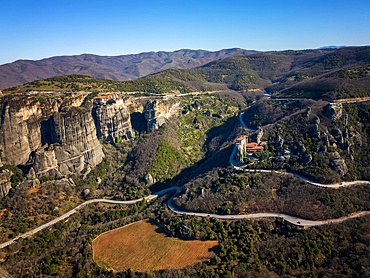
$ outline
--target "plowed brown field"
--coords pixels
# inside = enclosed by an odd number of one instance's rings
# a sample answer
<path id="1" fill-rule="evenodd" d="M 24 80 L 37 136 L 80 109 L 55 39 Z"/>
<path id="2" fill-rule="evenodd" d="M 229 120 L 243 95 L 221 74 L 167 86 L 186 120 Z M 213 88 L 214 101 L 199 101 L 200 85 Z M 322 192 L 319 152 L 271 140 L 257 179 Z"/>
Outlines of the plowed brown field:
<path id="1" fill-rule="evenodd" d="M 214 253 L 210 250 L 218 245 L 218 241 L 203 241 L 195 240 L 187 241 L 169 237 L 165 233 L 161 232 L 159 227 L 146 221 L 141 221 L 130 225 L 104 233 L 97 237 L 93 242 L 93 249 L 94 259 L 97 264 L 105 267 L 114 271 L 122 271 L 129 268 L 139 272 L 158 270 L 171 268 L 175 269 L 184 267 L 198 262 L 211 257 Z"/>

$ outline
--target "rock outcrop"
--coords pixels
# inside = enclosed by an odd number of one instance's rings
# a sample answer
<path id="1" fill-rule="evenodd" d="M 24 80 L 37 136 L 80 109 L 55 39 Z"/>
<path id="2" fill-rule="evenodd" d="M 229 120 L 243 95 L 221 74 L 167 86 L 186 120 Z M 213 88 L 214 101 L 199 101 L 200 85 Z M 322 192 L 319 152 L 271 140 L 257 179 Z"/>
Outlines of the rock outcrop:
<path id="1" fill-rule="evenodd" d="M 144 178 L 145 181 L 148 186 L 149 186 L 155 183 L 156 181 L 149 172 Z"/>
<path id="2" fill-rule="evenodd" d="M 275 148 L 280 150 L 281 149 L 282 149 L 284 144 L 284 140 L 279 134 L 276 138 L 275 143 Z"/>
<path id="3" fill-rule="evenodd" d="M 305 165 L 309 165 L 311 163 L 312 159 L 312 155 L 310 154 L 305 154 L 304 157 L 304 163 Z"/>
<path id="4" fill-rule="evenodd" d="M 320 119 L 319 117 L 315 117 L 314 124 L 314 137 L 316 138 L 320 138 L 320 134 L 321 136 L 319 129 Z"/>
<path id="5" fill-rule="evenodd" d="M 177 102 L 173 103 L 169 101 L 160 101 L 154 100 L 156 101 L 151 101 L 147 102 L 144 108 L 144 116 L 147 121 L 147 131 L 152 131 L 157 129 L 164 124 L 167 119 L 176 114 L 181 104 Z"/>
<path id="6" fill-rule="evenodd" d="M 94 104 L 92 111 L 93 117 L 95 122 L 97 134 L 98 138 L 106 141 L 113 142 L 121 140 L 130 140 L 134 138 L 134 133 L 132 128 L 130 116 L 130 112 L 128 108 L 122 99 L 116 99 L 108 102 L 104 104 Z"/>
<path id="7" fill-rule="evenodd" d="M 348 168 L 346 164 L 344 159 L 342 158 L 341 157 L 338 152 L 333 152 L 335 153 L 330 154 L 330 165 L 332 168 L 334 170 L 340 174 L 342 176 L 343 176 L 348 172 Z"/>
<path id="8" fill-rule="evenodd" d="M 329 104 L 327 107 L 327 111 L 326 113 L 330 120 L 331 119 L 333 121 L 340 119 L 343 113 L 343 107 L 342 103 L 329 103 Z"/>
<path id="9" fill-rule="evenodd" d="M 237 138 L 235 143 L 236 147 L 236 151 L 235 156 L 234 158 L 237 162 L 242 164 L 246 155 L 246 148 L 248 141 L 248 136 L 242 135 Z"/>
<path id="10" fill-rule="evenodd" d="M 0 101 L 0 154 L 2 163 L 13 165 L 27 165 L 33 167 L 36 177 L 47 175 L 61 176 L 80 172 L 84 169 L 88 169 L 100 163 L 104 154 L 101 146 L 96 136 L 96 131 L 90 108 L 74 107 L 81 104 L 83 98 L 78 97 L 74 99 L 73 95 L 53 94 L 40 94 L 38 95 L 24 95 L 4 96 Z"/>
<path id="11" fill-rule="evenodd" d="M 89 109 L 71 107 L 66 111 L 55 113 L 50 119 L 50 133 L 51 137 L 49 143 L 36 150 L 36 154 L 34 164 L 34 168 L 37 176 L 45 175 L 64 176 L 74 173 L 80 173 L 83 169 L 88 170 L 100 163 L 104 155 L 99 141 L 96 134 L 95 124 Z"/>
<path id="12" fill-rule="evenodd" d="M 29 159 L 30 154 L 42 145 L 43 138 L 41 134 L 42 132 L 42 122 L 52 115 L 52 114 L 57 112 L 63 100 L 59 98 L 38 99 L 30 96 L 15 96 L 13 97 L 3 97 L 0 101 L 0 152 L 2 164 L 21 165 L 26 164 Z"/>
<path id="13" fill-rule="evenodd" d="M 337 144 L 342 145 L 344 144 L 344 139 L 342 131 L 337 127 L 334 127 L 332 131 L 332 135 L 333 135 L 335 139 Z"/>
<path id="14" fill-rule="evenodd" d="M 2 170 L 0 174 L 0 198 L 6 196 L 8 193 L 11 187 L 11 183 L 10 179 L 12 175 L 12 172 L 6 169 L 4 170 Z"/>
<path id="15" fill-rule="evenodd" d="M 260 143 L 264 134 L 263 129 L 262 127 L 259 127 L 256 133 L 256 140 L 257 144 L 261 144 Z"/>

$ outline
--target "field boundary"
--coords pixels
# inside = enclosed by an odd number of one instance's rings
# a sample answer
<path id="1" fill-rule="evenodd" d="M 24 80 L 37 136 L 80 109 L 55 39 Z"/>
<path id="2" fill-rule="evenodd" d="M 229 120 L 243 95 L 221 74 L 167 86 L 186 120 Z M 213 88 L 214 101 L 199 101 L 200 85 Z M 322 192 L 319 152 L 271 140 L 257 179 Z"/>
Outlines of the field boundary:
<path id="1" fill-rule="evenodd" d="M 129 268 L 139 272 L 156 271 L 167 269 L 180 269 L 189 265 L 192 265 L 213 257 L 219 249 L 219 240 L 186 240 L 176 237 L 171 236 L 164 232 L 162 227 L 157 225 L 148 219 L 144 219 L 115 229 L 102 233 L 93 240 L 92 248 L 94 262 L 101 268 L 110 270 L 114 272 L 119 272 L 124 271 Z M 139 226 L 128 227 L 134 224 Z"/>
<path id="2" fill-rule="evenodd" d="M 139 223 L 143 221 L 149 221 L 146 219 L 147 220 L 143 219 L 141 219 L 143 220 L 136 221 L 125 225 L 111 230 L 106 231 L 100 234 L 96 237 L 93 240 L 91 244 L 92 251 L 93 255 L 93 260 L 95 263 L 95 254 L 93 246 L 95 240 L 99 238 L 100 236 L 104 236 L 103 235 L 113 231 L 121 229 L 134 224 Z"/>

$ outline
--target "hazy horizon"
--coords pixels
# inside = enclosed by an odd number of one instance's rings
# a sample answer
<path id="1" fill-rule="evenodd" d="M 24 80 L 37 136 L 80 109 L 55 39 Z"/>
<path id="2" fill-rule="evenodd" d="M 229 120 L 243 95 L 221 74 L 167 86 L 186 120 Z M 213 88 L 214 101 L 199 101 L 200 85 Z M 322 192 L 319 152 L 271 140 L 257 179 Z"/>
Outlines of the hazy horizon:
<path id="1" fill-rule="evenodd" d="M 3 65 L 11 63 L 18 61 L 36 61 L 43 60 L 55 57 L 71 56 L 90 55 L 102 56 L 111 57 L 127 55 L 135 55 L 144 53 L 148 53 L 155 52 L 153 53 L 164 52 L 174 52 L 182 50 L 193 50 L 197 51 L 198 50 L 214 52 L 227 49 L 235 49 L 237 48 L 242 49 L 244 48 L 236 47 L 232 47 L 228 48 L 218 49 L 213 50 L 205 49 L 192 49 L 186 48 L 170 50 L 160 50 L 146 51 L 135 53 L 118 54 L 114 55 L 107 55 L 96 53 L 89 53 L 63 54 L 46 57 L 43 57 L 35 59 L 19 59 L 1 64 L 0 65 Z M 281 49 L 274 50 L 276 49 L 267 50 L 247 49 L 243 49 L 246 50 L 264 52 L 277 51 L 294 50 L 298 50 L 321 49 L 336 48 L 357 47 L 361 47 L 370 46 L 370 45 L 344 45 L 340 46 L 336 45 L 324 45 L 326 46 L 322 46 L 315 48 L 307 48 L 295 49 L 291 48 Z"/>

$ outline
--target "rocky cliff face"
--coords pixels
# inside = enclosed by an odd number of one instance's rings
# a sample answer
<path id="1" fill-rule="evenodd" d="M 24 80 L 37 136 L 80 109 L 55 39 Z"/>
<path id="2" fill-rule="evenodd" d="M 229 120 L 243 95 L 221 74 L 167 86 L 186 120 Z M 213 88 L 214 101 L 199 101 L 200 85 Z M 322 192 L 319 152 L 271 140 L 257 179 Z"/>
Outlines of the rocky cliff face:
<path id="1" fill-rule="evenodd" d="M 0 101 L 0 148 L 1 162 L 5 164 L 18 165 L 27 165 L 33 167 L 37 177 L 48 175 L 61 176 L 80 172 L 84 169 L 88 169 L 100 163 L 104 155 L 100 144 L 96 136 L 96 130 L 90 110 L 82 107 L 73 107 L 81 104 L 80 100 L 74 101 L 62 95 L 40 95 L 34 96 L 20 95 L 16 96 L 3 97 Z"/>
<path id="2" fill-rule="evenodd" d="M 34 93 L 36 94 L 21 94 L 9 96 L 3 96 L 0 100 L 0 164 L 23 165 L 25 169 L 30 169 L 26 176 L 31 182 L 43 176 L 63 177 L 75 173 L 79 174 L 87 172 L 101 162 L 104 155 L 99 139 L 113 141 L 120 139 L 132 139 L 134 135 L 131 123 L 130 113 L 140 113 L 147 120 L 147 131 L 156 130 L 169 118 L 177 112 L 180 104 L 176 102 L 162 100 L 150 101 L 145 105 L 134 103 L 117 98 L 90 107 L 81 105 L 86 96 L 57 93 L 53 94 Z M 10 184 L 4 180 L 0 187 L 1 195 L 7 194 Z"/>
<path id="3" fill-rule="evenodd" d="M 157 100 L 150 102 L 150 101 L 145 105 L 144 110 L 144 116 L 147 121 L 147 131 L 152 131 L 157 129 L 162 125 L 166 122 L 165 121 L 171 117 L 176 114 L 180 106 L 180 103 L 174 102 L 176 103 L 169 102 L 171 101 L 158 101 Z"/>
<path id="4" fill-rule="evenodd" d="M 130 140 L 134 137 L 134 133 L 132 129 L 129 109 L 122 99 L 118 99 L 107 103 L 103 105 L 101 104 L 94 104 L 92 112 L 96 127 L 97 134 L 98 138 L 107 141 L 112 142 L 123 139 L 124 140 Z"/>
<path id="5" fill-rule="evenodd" d="M 0 174 L 0 198 L 7 195 L 11 187 L 11 183 L 10 179 L 12 175 L 12 172 L 8 171 L 10 170 L 4 169 Z"/>
<path id="6" fill-rule="evenodd" d="M 3 163 L 14 165 L 26 164 L 29 159 L 30 154 L 42 145 L 42 122 L 52 115 L 53 113 L 57 112 L 62 102 L 61 98 L 53 98 L 40 100 L 29 96 L 17 96 L 15 97 L 3 97 L 0 102 L 0 152 L 2 164 Z"/>
<path id="7" fill-rule="evenodd" d="M 340 176 L 343 176 L 348 172 L 348 168 L 346 164 L 344 159 L 340 156 L 338 152 L 334 152 L 330 154 L 330 165 L 333 169 L 334 170 L 339 173 Z"/>
<path id="8" fill-rule="evenodd" d="M 326 113 L 327 115 L 332 121 L 337 120 L 342 116 L 343 112 L 343 107 L 342 103 L 329 103 L 329 104 L 326 109 Z"/>
<path id="9" fill-rule="evenodd" d="M 99 141 L 96 134 L 95 124 L 89 109 L 70 107 L 66 110 L 54 114 L 48 121 L 49 125 L 45 130 L 49 129 L 50 137 L 47 144 L 36 150 L 34 168 L 37 176 L 44 175 L 63 176 L 75 173 L 79 173 L 84 169 L 88 170 L 100 163 L 104 155 Z"/>

